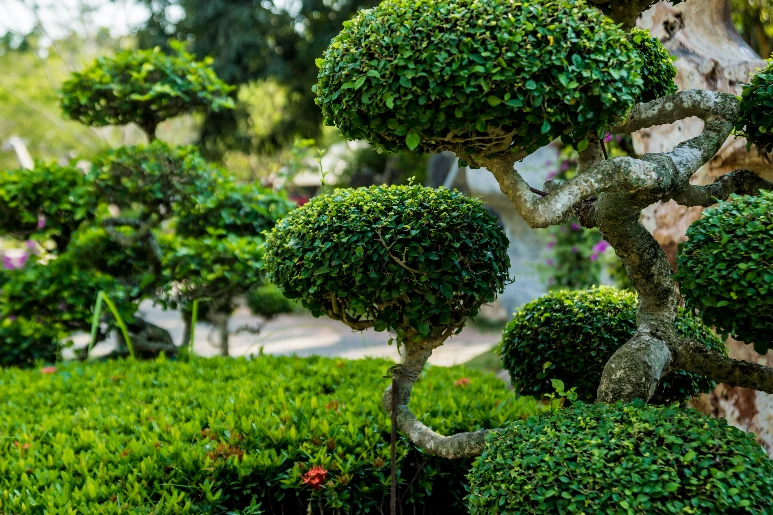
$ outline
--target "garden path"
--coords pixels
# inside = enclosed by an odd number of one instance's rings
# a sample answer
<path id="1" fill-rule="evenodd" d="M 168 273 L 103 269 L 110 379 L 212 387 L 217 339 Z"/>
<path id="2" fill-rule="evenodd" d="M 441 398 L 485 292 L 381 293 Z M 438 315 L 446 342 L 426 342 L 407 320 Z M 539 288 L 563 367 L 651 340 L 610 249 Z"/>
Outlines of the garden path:
<path id="1" fill-rule="evenodd" d="M 237 331 L 240 327 L 257 325 L 262 320 L 253 315 L 245 308 L 238 308 L 229 323 L 232 333 L 229 341 L 230 353 L 234 356 L 243 356 L 259 353 L 261 345 L 265 354 L 295 354 L 299 356 L 317 355 L 342 357 L 354 359 L 368 356 L 400 359 L 395 345 L 388 345 L 389 334 L 367 330 L 361 333 L 354 332 L 342 323 L 323 318 L 316 319 L 307 314 L 281 315 L 266 324 L 258 334 Z M 482 331 L 473 327 L 468 327 L 459 335 L 453 337 L 433 353 L 429 363 L 442 366 L 448 366 L 463 363 L 491 348 L 499 339 L 499 333 Z M 145 319 L 169 331 L 176 344 L 181 344 L 183 325 L 179 312 L 172 310 L 165 311 L 145 301 L 139 308 Z M 198 323 L 195 330 L 195 353 L 202 356 L 217 356 L 216 335 L 210 324 Z M 95 346 L 92 352 L 94 356 L 105 355 L 114 348 L 115 342 L 112 338 Z M 75 336 L 76 346 L 86 345 L 89 336 L 84 334 Z"/>

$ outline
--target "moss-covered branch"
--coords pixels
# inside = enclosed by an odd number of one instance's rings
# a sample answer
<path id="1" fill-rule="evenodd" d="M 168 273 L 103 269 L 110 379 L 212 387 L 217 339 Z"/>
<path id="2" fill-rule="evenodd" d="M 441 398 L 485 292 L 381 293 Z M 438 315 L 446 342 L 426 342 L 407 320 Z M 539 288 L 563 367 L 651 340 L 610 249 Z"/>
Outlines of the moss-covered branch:
<path id="1" fill-rule="evenodd" d="M 677 203 L 687 206 L 697 206 L 708 207 L 720 201 L 727 200 L 731 194 L 752 195 L 758 195 L 760 190 L 766 190 L 773 191 L 773 183 L 761 178 L 753 172 L 748 170 L 735 170 L 716 179 L 714 183 L 703 186 L 689 185 L 678 195 L 673 198 Z"/>

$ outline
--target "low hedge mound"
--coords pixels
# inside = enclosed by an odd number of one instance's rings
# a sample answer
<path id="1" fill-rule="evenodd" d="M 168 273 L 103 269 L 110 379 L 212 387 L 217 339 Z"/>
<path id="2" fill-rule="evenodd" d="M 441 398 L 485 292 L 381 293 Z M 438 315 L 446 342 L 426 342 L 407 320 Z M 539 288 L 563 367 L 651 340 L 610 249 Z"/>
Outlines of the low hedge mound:
<path id="1" fill-rule="evenodd" d="M 0 371 L 0 455 L 0 513 L 53 515 L 92 514 L 306 514 L 311 504 L 314 513 L 388 513 L 389 500 L 389 421 L 380 408 L 380 393 L 389 381 L 382 377 L 392 362 L 374 359 L 355 361 L 336 359 L 261 356 L 255 359 L 198 359 L 188 363 L 159 360 L 148 362 L 71 363 L 52 369 L 26 371 L 7 369 Z M 534 399 L 516 399 L 497 378 L 460 367 L 429 369 L 418 382 L 412 406 L 429 426 L 445 434 L 500 426 L 536 412 Z M 466 473 L 472 463 L 426 456 L 402 438 L 397 443 L 400 503 L 404 513 L 465 514 Z M 444 396 L 444 403 L 434 402 L 438 395 Z"/>
<path id="2" fill-rule="evenodd" d="M 562 380 L 567 388 L 574 387 L 580 399 L 589 402 L 595 400 L 604 367 L 613 354 L 636 333 L 637 295 L 631 292 L 604 286 L 587 290 L 551 292 L 522 306 L 506 327 L 498 351 L 516 391 L 524 395 L 542 395 L 553 393 L 552 379 Z M 715 382 L 702 376 L 684 371 L 676 371 L 664 377 L 650 402 L 660 404 L 682 401 L 713 390 Z M 715 350 L 726 353 L 725 345 L 710 327 L 684 309 L 679 308 L 675 328 L 678 336 L 698 341 Z"/>
<path id="3" fill-rule="evenodd" d="M 469 499 L 471 515 L 518 515 L 589 514 L 621 515 L 644 514 L 772 514 L 773 463 L 752 436 L 730 426 L 722 419 L 711 419 L 693 410 L 657 407 L 637 402 L 632 404 L 577 404 L 556 412 L 533 417 L 488 435 L 484 452 L 476 461 L 469 476 L 471 482 Z"/>

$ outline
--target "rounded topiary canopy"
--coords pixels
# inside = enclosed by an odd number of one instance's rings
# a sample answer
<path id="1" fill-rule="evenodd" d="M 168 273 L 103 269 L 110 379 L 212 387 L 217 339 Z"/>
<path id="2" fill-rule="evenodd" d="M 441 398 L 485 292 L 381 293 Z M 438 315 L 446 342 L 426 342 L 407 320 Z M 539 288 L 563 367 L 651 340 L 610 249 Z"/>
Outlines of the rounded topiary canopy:
<path id="1" fill-rule="evenodd" d="M 212 60 L 196 61 L 192 55 L 182 51 L 169 55 L 157 49 L 123 51 L 112 57 L 101 57 L 80 72 L 73 73 L 72 78 L 63 84 L 61 92 L 61 106 L 66 116 L 92 126 L 119 125 L 135 122 L 152 134 L 157 124 L 162 121 L 188 112 L 204 108 L 214 111 L 233 108 L 234 103 L 228 94 L 234 89 L 218 79 L 210 67 Z"/>
<path id="2" fill-rule="evenodd" d="M 471 515 L 533 515 L 565 513 L 606 514 L 644 514 L 653 515 L 683 513 L 710 514 L 769 514 L 773 495 L 773 464 L 752 436 L 727 425 L 726 420 L 709 418 L 693 410 L 649 406 L 638 401 L 632 404 L 578 404 L 520 422 L 489 435 L 482 455 L 477 459 L 469 475 L 470 487 L 468 502 Z"/>
<path id="3" fill-rule="evenodd" d="M 553 393 L 552 379 L 561 379 L 568 388 L 575 387 L 580 400 L 595 401 L 604 367 L 615 351 L 633 337 L 636 331 L 637 298 L 634 293 L 609 287 L 599 287 L 590 290 L 553 292 L 524 305 L 505 329 L 499 349 L 504 366 L 509 371 L 514 390 L 525 395 L 540 395 Z M 702 376 L 682 371 L 676 371 L 661 380 L 651 402 L 663 404 L 684 400 L 712 390 L 715 386 L 714 382 Z M 724 344 L 711 329 L 680 307 L 676 323 L 677 336 L 692 339 L 720 352 L 726 352 Z"/>
<path id="4" fill-rule="evenodd" d="M 140 206 L 145 212 L 164 217 L 171 216 L 174 204 L 206 193 L 211 193 L 222 180 L 222 173 L 201 157 L 194 146 L 171 147 L 162 141 L 157 140 L 148 145 L 128 146 L 113 150 L 101 156 L 94 162 L 89 176 L 93 181 L 101 197 L 106 201 L 124 207 Z"/>
<path id="5" fill-rule="evenodd" d="M 393 151 L 405 148 L 425 151 L 450 150 L 472 155 L 536 149 L 565 134 L 579 141 L 624 116 L 642 92 L 640 55 L 633 50 L 626 34 L 597 9 L 586 5 L 582 0 L 539 0 L 528 2 L 489 0 L 386 0 L 374 9 L 363 11 L 343 28 L 319 62 L 319 78 L 315 91 L 327 123 L 337 126 L 349 139 L 366 139 L 378 147 Z"/>
<path id="6" fill-rule="evenodd" d="M 331 194 L 316 197 L 281 220 L 267 238 L 265 261 L 269 279 L 280 287 L 288 298 L 296 298 L 316 316 L 326 315 L 347 321 L 368 321 L 378 330 L 390 329 L 421 337 L 437 336 L 450 327 L 460 327 L 466 318 L 475 315 L 482 304 L 492 301 L 508 279 L 509 259 L 507 253 L 508 241 L 495 219 L 479 201 L 454 191 L 410 185 L 337 190 Z"/>
<path id="7" fill-rule="evenodd" d="M 743 86 L 742 97 L 740 108 L 739 119 L 735 127 L 737 134 L 747 138 L 749 148 L 753 143 L 761 150 L 768 152 L 773 151 L 773 61 L 769 61 L 768 65 L 751 79 L 750 83 Z"/>
<path id="8" fill-rule="evenodd" d="M 692 224 L 687 232 L 688 241 L 680 245 L 677 261 L 678 266 L 677 279 L 687 307 L 697 310 L 703 321 L 747 343 L 753 343 L 757 352 L 764 355 L 773 343 L 773 207 L 773 192 L 762 191 L 759 196 L 732 196 L 731 200 L 703 212 L 702 218 Z"/>
<path id="9" fill-rule="evenodd" d="M 662 44 L 646 30 L 635 28 L 630 32 L 630 39 L 634 47 L 641 57 L 643 62 L 640 72 L 644 83 L 640 101 L 648 102 L 679 91 L 674 81 L 677 71 L 673 63 L 674 59 Z"/>

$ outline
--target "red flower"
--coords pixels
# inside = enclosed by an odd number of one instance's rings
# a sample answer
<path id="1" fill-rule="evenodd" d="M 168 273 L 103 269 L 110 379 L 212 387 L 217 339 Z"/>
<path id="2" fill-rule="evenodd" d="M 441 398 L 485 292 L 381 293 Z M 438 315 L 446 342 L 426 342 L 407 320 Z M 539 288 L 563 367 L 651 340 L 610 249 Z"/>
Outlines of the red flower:
<path id="1" fill-rule="evenodd" d="M 326 479 L 328 471 L 319 466 L 314 466 L 302 476 L 303 484 L 309 485 L 316 490 L 320 489 L 323 485 Z"/>
<path id="2" fill-rule="evenodd" d="M 470 379 L 464 377 L 454 382 L 455 387 L 465 386 L 471 383 Z"/>
<path id="3" fill-rule="evenodd" d="M 44 367 L 41 369 L 41 373 L 44 374 L 52 374 L 56 373 L 56 367 L 52 366 L 48 366 L 50 367 Z"/>

